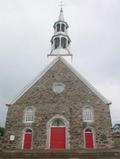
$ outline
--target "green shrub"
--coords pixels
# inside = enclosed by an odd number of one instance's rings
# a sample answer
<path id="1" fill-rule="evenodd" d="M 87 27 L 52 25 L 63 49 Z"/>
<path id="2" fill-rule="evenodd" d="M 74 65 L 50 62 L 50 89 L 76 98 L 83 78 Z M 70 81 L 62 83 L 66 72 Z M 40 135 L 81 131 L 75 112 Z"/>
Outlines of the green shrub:
<path id="1" fill-rule="evenodd" d="M 5 128 L 1 127 L 0 128 L 0 136 L 3 136 L 4 134 Z"/>

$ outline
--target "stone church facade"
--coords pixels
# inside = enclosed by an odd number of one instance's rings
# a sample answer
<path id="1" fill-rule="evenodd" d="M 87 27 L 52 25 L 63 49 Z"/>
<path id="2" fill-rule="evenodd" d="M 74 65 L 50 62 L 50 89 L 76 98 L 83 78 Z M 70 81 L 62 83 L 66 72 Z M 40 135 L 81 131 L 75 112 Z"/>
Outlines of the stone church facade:
<path id="1" fill-rule="evenodd" d="M 50 134 L 52 123 L 55 119 L 59 119 L 64 122 L 66 131 L 65 148 L 68 149 L 70 148 L 73 149 L 85 148 L 85 143 L 84 138 L 85 132 L 84 132 L 87 128 L 91 130 L 93 134 L 93 140 L 94 148 L 109 148 L 112 146 L 111 135 L 111 121 L 110 117 L 109 104 L 104 101 L 93 92 L 89 87 L 85 85 L 84 81 L 69 68 L 69 64 L 64 60 L 59 57 L 52 66 L 46 71 L 42 77 L 33 84 L 31 88 L 30 88 L 13 104 L 9 106 L 8 114 L 7 118 L 6 127 L 6 132 L 9 140 L 10 135 L 15 135 L 15 139 L 12 146 L 18 149 L 22 149 L 24 132 L 27 128 L 32 130 L 32 149 L 45 149 L 50 148 Z M 31 111 L 34 115 L 33 116 L 34 119 L 26 121 L 25 116 L 27 111 Z M 55 92 L 54 87 L 58 85 L 59 88 L 63 84 L 65 89 L 60 93 Z M 88 111 L 88 119 L 84 119 L 84 114 L 85 110 Z M 94 117 L 89 117 L 90 114 Z M 59 128 L 59 122 L 58 125 Z"/>
<path id="2" fill-rule="evenodd" d="M 102 150 L 111 149 L 115 146 L 112 137 L 112 126 L 111 121 L 110 110 L 109 105 L 112 103 L 104 97 L 86 80 L 77 72 L 69 62 L 72 56 L 69 50 L 69 46 L 71 41 L 67 33 L 68 25 L 65 21 L 63 15 L 63 10 L 61 9 L 58 21 L 54 25 L 54 35 L 51 40 L 52 51 L 48 56 L 52 59 L 46 68 L 10 103 L 8 105 L 8 110 L 6 122 L 6 126 L 5 139 L 6 143 L 5 148 L 9 150 L 21 150 L 29 152 L 30 151 L 47 151 L 72 151 L 77 152 L 75 151 L 90 150 Z"/>

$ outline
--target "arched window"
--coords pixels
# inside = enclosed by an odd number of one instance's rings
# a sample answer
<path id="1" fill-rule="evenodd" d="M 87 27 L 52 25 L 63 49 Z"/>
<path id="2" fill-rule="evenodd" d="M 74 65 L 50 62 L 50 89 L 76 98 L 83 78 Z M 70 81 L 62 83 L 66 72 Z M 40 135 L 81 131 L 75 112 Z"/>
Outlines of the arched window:
<path id="1" fill-rule="evenodd" d="M 83 109 L 83 121 L 86 122 L 93 122 L 94 118 L 94 114 L 93 109 L 92 107 L 86 107 L 84 108 Z"/>
<path id="2" fill-rule="evenodd" d="M 61 40 L 61 46 L 62 48 L 66 48 L 66 38 L 62 37 Z"/>
<path id="3" fill-rule="evenodd" d="M 58 127 L 63 126 L 65 126 L 64 121 L 62 119 L 58 118 L 57 118 L 52 122 L 52 126 Z"/>
<path id="4" fill-rule="evenodd" d="M 94 148 L 94 135 L 92 129 L 93 128 L 86 128 L 84 131 L 84 142 L 85 148 L 90 148 L 90 149 Z"/>
<path id="5" fill-rule="evenodd" d="M 61 31 L 64 32 L 65 32 L 65 25 L 63 23 L 61 26 Z"/>
<path id="6" fill-rule="evenodd" d="M 28 128 L 24 130 L 23 135 L 23 149 L 28 150 L 30 150 L 32 146 L 32 130 L 29 128 Z"/>
<path id="7" fill-rule="evenodd" d="M 59 46 L 60 42 L 59 38 L 55 38 L 55 48 L 56 50 Z"/>
<path id="8" fill-rule="evenodd" d="M 57 32 L 61 31 L 60 30 L 60 24 L 57 24 Z"/>
<path id="9" fill-rule="evenodd" d="M 25 111 L 25 122 L 29 122 L 29 123 L 34 121 L 34 112 L 33 108 L 29 107 L 31 108 L 27 108 Z"/>
<path id="10" fill-rule="evenodd" d="M 86 128 L 88 129 L 85 129 L 86 134 L 87 133 L 91 133 L 92 132 L 91 128 Z"/>

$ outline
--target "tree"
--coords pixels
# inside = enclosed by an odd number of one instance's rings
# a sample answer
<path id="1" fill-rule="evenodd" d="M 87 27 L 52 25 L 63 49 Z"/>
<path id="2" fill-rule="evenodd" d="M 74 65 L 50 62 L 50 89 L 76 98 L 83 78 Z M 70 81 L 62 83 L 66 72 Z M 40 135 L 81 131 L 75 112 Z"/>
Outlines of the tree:
<path id="1" fill-rule="evenodd" d="M 0 136 L 3 136 L 4 134 L 5 128 L 1 127 L 0 128 Z"/>

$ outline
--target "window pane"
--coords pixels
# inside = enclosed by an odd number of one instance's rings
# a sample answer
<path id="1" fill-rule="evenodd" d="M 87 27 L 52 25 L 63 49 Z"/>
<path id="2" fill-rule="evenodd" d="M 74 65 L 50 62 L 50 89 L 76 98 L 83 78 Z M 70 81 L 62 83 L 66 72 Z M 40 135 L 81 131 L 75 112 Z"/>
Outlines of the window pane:
<path id="1" fill-rule="evenodd" d="M 55 38 L 55 49 L 59 47 L 59 38 Z"/>
<path id="2" fill-rule="evenodd" d="M 57 24 L 57 32 L 61 31 L 60 30 L 60 24 Z"/>
<path id="3" fill-rule="evenodd" d="M 62 37 L 61 40 L 61 47 L 66 48 L 66 39 Z"/>
<path id="4" fill-rule="evenodd" d="M 65 25 L 63 23 L 61 26 L 61 31 L 63 31 L 64 33 L 65 29 Z"/>
<path id="5" fill-rule="evenodd" d="M 88 121 L 93 121 L 93 110 L 90 108 L 85 108 L 83 111 L 83 121 L 87 122 Z"/>
<path id="6" fill-rule="evenodd" d="M 28 129 L 24 132 L 32 132 L 32 130 L 30 129 Z"/>
<path id="7" fill-rule="evenodd" d="M 58 118 L 59 119 L 55 119 L 52 124 L 52 126 L 64 126 L 65 125 L 63 121 L 62 120 Z"/>
<path id="8" fill-rule="evenodd" d="M 91 132 L 93 131 L 89 128 L 88 128 L 84 131 L 87 132 Z"/>
<path id="9" fill-rule="evenodd" d="M 27 111 L 26 109 L 25 116 L 25 121 L 27 122 L 30 121 L 28 122 L 33 121 L 34 115 L 33 110 L 32 109 L 28 109 Z"/>

